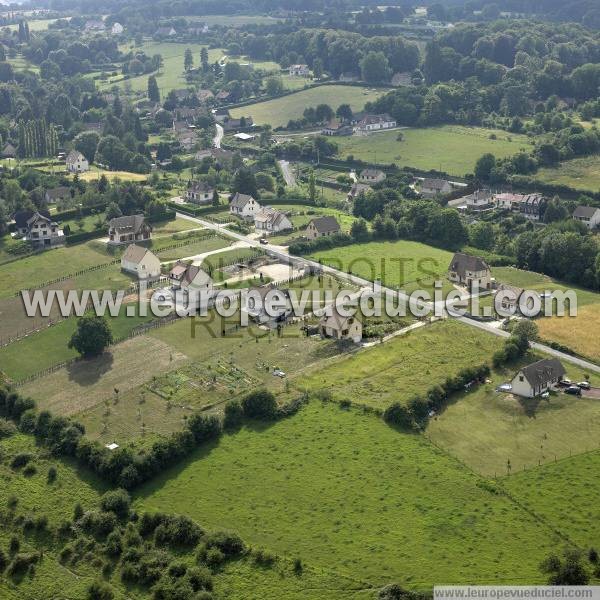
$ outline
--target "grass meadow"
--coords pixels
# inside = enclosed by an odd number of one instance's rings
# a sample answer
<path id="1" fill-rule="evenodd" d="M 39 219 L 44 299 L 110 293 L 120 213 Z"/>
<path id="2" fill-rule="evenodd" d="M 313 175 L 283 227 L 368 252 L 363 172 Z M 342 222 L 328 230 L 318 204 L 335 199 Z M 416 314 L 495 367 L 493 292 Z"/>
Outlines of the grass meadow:
<path id="1" fill-rule="evenodd" d="M 325 571 L 358 577 L 376 586 L 394 580 L 409 588 L 428 589 L 436 582 L 457 583 L 539 582 L 542 578 L 536 567 L 555 542 L 552 532 L 507 498 L 488 492 L 477 477 L 416 435 L 401 434 L 374 417 L 313 401 L 295 416 L 272 425 L 256 424 L 224 437 L 217 445 L 199 451 L 183 464 L 168 471 L 139 490 L 136 505 L 140 509 L 182 511 L 212 527 L 227 525 L 253 544 L 317 565 Z"/>
<path id="2" fill-rule="evenodd" d="M 596 154 L 591 156 L 564 161 L 557 168 L 544 168 L 539 170 L 536 175 L 536 178 L 543 182 L 558 185 L 565 185 L 576 189 L 596 191 L 600 188 L 600 155 Z"/>
<path id="3" fill-rule="evenodd" d="M 472 173 L 476 162 L 482 155 L 489 152 L 500 158 L 510 156 L 517 153 L 522 149 L 531 149 L 531 144 L 526 136 L 508 133 L 504 131 L 472 127 L 446 125 L 438 127 L 396 130 L 364 136 L 356 136 L 336 138 L 339 148 L 339 156 L 344 158 L 350 155 L 357 159 L 372 163 L 393 163 L 400 167 L 407 166 L 425 170 L 439 170 L 455 176 L 463 176 L 468 173 Z M 490 135 L 495 135 L 497 139 L 491 139 Z"/>
<path id="4" fill-rule="evenodd" d="M 446 290 L 452 288 L 444 279 L 453 253 L 417 242 L 401 240 L 393 242 L 372 242 L 339 247 L 316 252 L 310 257 L 324 264 L 338 268 L 346 272 L 351 272 L 370 281 L 379 280 L 386 286 L 410 292 L 419 289 L 433 290 L 434 280 L 444 280 Z"/>
<path id="5" fill-rule="evenodd" d="M 543 355 L 531 355 L 523 359 L 519 364 L 492 371 L 489 382 L 461 395 L 440 414 L 429 421 L 426 434 L 435 443 L 485 477 L 502 476 L 531 468 L 599 447 L 600 423 L 600 403 L 595 399 L 553 393 L 548 400 L 519 398 L 510 394 L 495 392 L 496 387 L 502 383 L 510 381 L 520 366 L 539 360 Z M 600 385 L 600 376 L 588 373 L 577 367 L 565 362 L 568 377 L 577 382 L 591 376 L 591 384 Z"/>
<path id="6" fill-rule="evenodd" d="M 334 85 L 324 85 L 305 90 L 279 98 L 261 102 L 229 110 L 232 117 L 237 118 L 250 115 L 256 124 L 269 124 L 273 127 L 285 127 L 289 120 L 301 118 L 305 108 L 323 103 L 328 104 L 335 110 L 339 105 L 347 103 L 356 111 L 362 110 L 366 102 L 372 101 L 383 94 L 386 90 L 379 90 L 372 88 L 362 88 L 354 86 Z"/>
<path id="7" fill-rule="evenodd" d="M 456 321 L 437 322 L 396 338 L 386 343 L 345 356 L 334 358 L 311 369 L 293 380 L 294 387 L 312 392 L 324 389 L 330 391 L 335 400 L 347 399 L 357 404 L 362 404 L 382 409 L 397 401 L 408 401 L 413 395 L 421 393 L 465 367 L 476 365 L 489 360 L 494 351 L 501 347 L 501 340 L 484 332 L 470 329 Z"/>

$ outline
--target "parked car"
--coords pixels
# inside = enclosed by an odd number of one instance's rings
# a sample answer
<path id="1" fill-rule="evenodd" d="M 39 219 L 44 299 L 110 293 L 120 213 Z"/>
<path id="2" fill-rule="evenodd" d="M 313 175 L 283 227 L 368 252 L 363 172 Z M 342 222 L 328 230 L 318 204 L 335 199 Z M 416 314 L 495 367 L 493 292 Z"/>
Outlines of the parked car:
<path id="1" fill-rule="evenodd" d="M 273 371 L 273 375 L 278 377 L 283 378 L 286 376 L 285 372 L 279 369 L 276 369 Z"/>
<path id="2" fill-rule="evenodd" d="M 572 385 L 567 388 L 563 391 L 567 394 L 579 396 L 583 395 L 582 394 L 581 388 L 576 385 Z"/>
<path id="3" fill-rule="evenodd" d="M 266 245 L 268 244 L 268 240 L 264 238 L 260 238 L 259 243 L 260 241 L 260 244 Z"/>
<path id="4" fill-rule="evenodd" d="M 571 380 L 567 378 L 562 378 L 558 383 L 559 386 L 570 386 L 572 385 L 572 381 Z"/>
<path id="5" fill-rule="evenodd" d="M 577 386 L 582 389 L 588 390 L 592 388 L 591 387 L 590 383 L 586 381 L 582 381 L 582 382 L 577 383 Z"/>

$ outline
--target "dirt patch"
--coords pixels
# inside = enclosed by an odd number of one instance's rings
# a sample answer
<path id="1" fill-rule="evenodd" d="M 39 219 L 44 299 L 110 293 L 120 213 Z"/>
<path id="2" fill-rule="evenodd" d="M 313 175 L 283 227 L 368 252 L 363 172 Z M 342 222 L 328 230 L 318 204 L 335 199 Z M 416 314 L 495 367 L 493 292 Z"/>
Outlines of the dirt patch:
<path id="1" fill-rule="evenodd" d="M 88 361 L 80 361 L 47 376 L 36 380 L 22 388 L 23 395 L 34 397 L 40 409 L 47 409 L 54 413 L 68 416 L 87 410 L 108 398 L 114 398 L 160 374 L 176 368 L 187 360 L 186 356 L 158 339 L 146 336 L 140 336 L 112 347 L 110 351 L 95 359 Z"/>

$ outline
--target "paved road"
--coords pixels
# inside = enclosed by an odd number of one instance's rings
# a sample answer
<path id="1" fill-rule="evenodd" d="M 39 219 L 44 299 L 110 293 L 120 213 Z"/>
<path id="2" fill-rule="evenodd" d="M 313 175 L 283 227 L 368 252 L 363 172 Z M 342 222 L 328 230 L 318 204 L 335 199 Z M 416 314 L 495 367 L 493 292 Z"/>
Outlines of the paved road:
<path id="1" fill-rule="evenodd" d="M 302 257 L 292 256 L 282 247 L 270 245 L 265 246 L 256 241 L 236 232 L 221 227 L 217 224 L 177 212 L 177 216 L 200 224 L 207 228 L 212 229 L 237 240 L 247 242 L 250 246 L 261 247 L 269 254 L 285 262 L 294 264 L 307 266 L 319 269 L 325 274 L 330 274 L 340 279 L 348 281 L 361 288 L 372 287 L 374 283 L 365 279 Z M 590 362 L 559 351 L 541 343 L 531 343 L 533 348 L 590 371 L 600 374 L 600 366 Z M 488 323 L 482 322 L 466 317 L 457 317 L 459 321 L 465 324 L 504 338 L 510 337 L 509 333 Z M 402 301 L 409 302 L 409 296 L 391 288 L 381 287 L 380 292 L 394 294 Z M 430 302 L 417 302 L 417 308 L 425 307 L 432 310 L 439 307 Z M 416 304 L 411 301 L 411 305 Z"/>
<path id="2" fill-rule="evenodd" d="M 221 148 L 221 142 L 224 134 L 224 130 L 222 126 L 220 124 L 216 123 L 216 134 L 214 138 L 213 139 L 213 144 L 214 148 Z"/>
<path id="3" fill-rule="evenodd" d="M 289 162 L 285 160 L 279 160 L 278 163 L 283 176 L 287 186 L 290 187 L 296 187 L 296 179 L 293 173 L 293 170 Z"/>

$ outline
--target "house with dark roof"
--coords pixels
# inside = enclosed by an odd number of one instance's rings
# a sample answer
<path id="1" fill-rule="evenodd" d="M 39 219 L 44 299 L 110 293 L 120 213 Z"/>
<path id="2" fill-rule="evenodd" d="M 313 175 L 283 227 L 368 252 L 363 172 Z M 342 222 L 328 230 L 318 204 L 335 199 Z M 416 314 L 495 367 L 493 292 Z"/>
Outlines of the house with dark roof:
<path id="1" fill-rule="evenodd" d="M 487 290 L 492 288 L 492 279 L 490 267 L 485 260 L 479 257 L 457 252 L 453 257 L 448 270 L 448 279 L 452 282 L 472 290 Z"/>
<path id="2" fill-rule="evenodd" d="M 87 160 L 84 155 L 80 151 L 73 150 L 66 156 L 66 167 L 69 172 L 74 173 L 87 172 L 89 169 L 89 164 Z"/>
<path id="3" fill-rule="evenodd" d="M 208 184 L 202 181 L 192 181 L 185 192 L 184 197 L 187 202 L 195 204 L 210 204 L 212 201 L 214 192 L 214 188 Z"/>
<path id="4" fill-rule="evenodd" d="M 109 223 L 108 236 L 108 245 L 116 245 L 147 240 L 151 239 L 152 226 L 145 222 L 145 217 L 141 214 L 136 215 L 123 216 L 111 219 Z"/>
<path id="5" fill-rule="evenodd" d="M 453 189 L 451 184 L 447 181 L 443 179 L 429 178 L 425 178 L 422 182 L 420 187 L 423 197 L 428 198 L 433 198 L 439 195 L 450 193 Z"/>
<path id="6" fill-rule="evenodd" d="M 49 248 L 65 244 L 65 239 L 63 231 L 56 222 L 51 219 L 48 213 L 44 213 L 35 211 L 26 221 L 24 227 L 19 230 L 24 232 L 24 239 L 29 242 L 36 248 Z"/>
<path id="7" fill-rule="evenodd" d="M 286 321 L 291 315 L 293 311 L 289 291 L 270 285 L 266 285 L 258 287 L 250 287 L 247 294 L 245 304 L 240 310 L 247 315 L 249 319 L 258 323 L 265 324 L 270 323 L 274 325 Z"/>
<path id="8" fill-rule="evenodd" d="M 358 196 L 361 194 L 365 194 L 372 189 L 369 185 L 361 183 L 357 183 L 355 182 L 352 186 L 350 190 L 347 195 L 347 200 L 350 202 L 354 200 Z"/>
<path id="9" fill-rule="evenodd" d="M 529 398 L 535 397 L 547 391 L 553 385 L 561 381 L 566 372 L 561 362 L 556 358 L 543 359 L 522 368 L 518 371 L 512 380 L 512 393 L 518 396 Z"/>
<path id="10" fill-rule="evenodd" d="M 534 221 L 538 221 L 542 219 L 546 210 L 547 200 L 542 194 L 536 193 L 526 195 L 519 205 L 519 211 L 521 215 L 530 220 Z"/>
<path id="11" fill-rule="evenodd" d="M 178 260 L 169 272 L 169 282 L 172 288 L 176 290 L 183 290 L 187 292 L 194 291 L 198 292 L 203 291 L 212 291 L 213 287 L 213 281 L 209 274 L 205 272 L 202 268 L 196 265 L 186 263 Z"/>
<path id="12" fill-rule="evenodd" d="M 62 200 L 71 198 L 71 189 L 67 186 L 57 186 L 59 187 L 51 188 L 46 190 L 44 196 L 45 200 L 48 204 L 52 204 Z"/>
<path id="13" fill-rule="evenodd" d="M 362 322 L 355 316 L 345 316 L 341 315 L 337 307 L 334 305 L 326 309 L 319 322 L 319 331 L 322 337 L 338 340 L 349 340 L 359 344 L 362 339 Z"/>
<path id="14" fill-rule="evenodd" d="M 340 226 L 337 220 L 334 216 L 323 216 L 321 217 L 315 218 L 310 221 L 305 231 L 305 235 L 308 239 L 312 240 L 317 238 L 336 234 L 340 232 Z"/>
<path id="15" fill-rule="evenodd" d="M 140 279 L 155 279 L 161 275 L 161 264 L 159 258 L 147 248 L 133 244 L 130 244 L 127 248 L 121 259 L 121 269 L 125 272 L 135 275 Z"/>
<path id="16" fill-rule="evenodd" d="M 341 136 L 352 135 L 353 129 L 351 125 L 342 122 L 334 118 L 329 121 L 323 128 L 321 131 L 321 135 L 332 136 Z"/>
<path id="17" fill-rule="evenodd" d="M 590 229 L 594 229 L 600 227 L 600 208 L 579 205 L 575 210 L 572 215 L 574 219 L 583 223 Z"/>
<path id="18" fill-rule="evenodd" d="M 8 143 L 6 143 L 2 150 L 1 158 L 15 158 L 16 156 L 16 149 L 12 144 Z"/>
<path id="19" fill-rule="evenodd" d="M 393 118 L 386 114 L 374 115 L 367 114 L 355 125 L 354 132 L 358 134 L 367 134 L 371 132 L 389 129 L 396 127 L 397 123 Z"/>
<path id="20" fill-rule="evenodd" d="M 229 204 L 229 211 L 231 215 L 248 220 L 254 220 L 255 215 L 261 210 L 261 206 L 252 196 L 236 192 Z"/>

